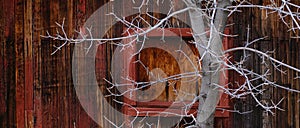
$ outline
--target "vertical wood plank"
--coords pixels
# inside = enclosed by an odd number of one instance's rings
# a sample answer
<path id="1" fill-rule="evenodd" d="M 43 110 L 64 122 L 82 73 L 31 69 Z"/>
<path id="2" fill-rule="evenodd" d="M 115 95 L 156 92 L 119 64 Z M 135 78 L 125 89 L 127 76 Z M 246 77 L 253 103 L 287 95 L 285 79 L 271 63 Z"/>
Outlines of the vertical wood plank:
<path id="1" fill-rule="evenodd" d="M 16 94 L 15 92 L 16 86 L 15 76 L 16 76 L 15 72 L 16 68 L 15 67 L 16 63 L 15 58 L 15 45 L 13 44 L 15 40 L 15 0 L 5 0 L 5 3 L 3 4 L 5 7 L 4 11 L 5 15 L 5 27 L 6 25 L 5 32 L 6 39 L 4 46 L 4 53 L 5 63 L 7 64 L 7 68 L 3 71 L 5 75 L 4 80 L 4 84 L 7 85 L 7 98 L 6 103 L 7 113 L 6 122 L 7 120 L 6 126 L 11 127 L 16 127 L 16 104 L 15 106 L 16 100 Z"/>
<path id="2" fill-rule="evenodd" d="M 26 1 L 24 4 L 24 48 L 25 68 L 25 100 L 25 125 L 26 123 L 25 127 L 29 127 L 32 128 L 33 126 L 34 121 L 33 118 L 33 66 L 33 53 L 32 45 L 33 39 L 32 40 L 33 35 L 32 28 L 33 24 L 32 19 L 32 1 Z"/>
<path id="3" fill-rule="evenodd" d="M 79 0 L 76 6 L 77 10 L 76 13 L 77 11 L 76 17 L 77 21 L 76 22 L 76 27 L 79 31 L 79 29 L 84 29 L 83 26 L 84 23 L 86 19 L 87 12 L 86 10 L 86 6 L 87 0 Z M 76 127 L 86 127 L 91 126 L 90 123 L 91 125 L 91 120 L 86 113 L 82 107 L 81 108 L 81 104 L 78 100 L 78 107 L 79 105 L 77 112 L 78 110 L 77 120 L 75 124 Z M 81 62 L 76 62 L 79 63 Z"/>
<path id="4" fill-rule="evenodd" d="M 5 61 L 6 61 L 4 52 L 5 50 L 5 45 L 6 39 L 8 35 L 4 34 L 7 32 L 5 30 L 6 26 L 5 22 L 6 14 L 5 16 L 6 6 L 5 8 L 6 1 L 4 1 L 4 3 L 0 5 L 0 8 L 2 8 L 0 11 L 0 47 L 0 71 L 1 69 L 0 76 L 0 127 L 5 127 L 7 122 L 7 110 L 6 106 L 7 88 L 6 84 L 4 83 L 5 73 L 6 66 Z"/>
<path id="5" fill-rule="evenodd" d="M 57 70 L 56 66 L 58 61 L 56 57 L 58 56 L 57 54 L 51 55 L 51 53 L 55 50 L 54 45 L 58 45 L 57 42 L 51 40 L 45 39 L 42 43 L 42 48 L 43 52 L 42 56 L 43 64 L 42 71 L 44 75 L 43 74 L 42 81 L 42 106 L 43 116 L 42 121 L 43 127 L 61 127 L 63 126 L 59 126 L 59 122 L 58 118 L 62 118 L 58 115 L 60 115 L 60 110 L 58 100 L 59 95 L 58 94 L 58 86 L 61 84 L 58 84 L 57 77 Z M 58 0 L 43 0 L 42 3 L 41 7 L 43 7 L 42 15 L 43 17 L 43 27 L 45 27 L 45 31 L 41 34 L 46 35 L 46 31 L 49 31 L 50 34 L 56 34 L 56 30 L 57 26 L 56 26 L 55 22 L 61 23 L 58 18 L 59 10 L 59 5 Z M 60 52 L 59 50 L 58 53 Z"/>
<path id="6" fill-rule="evenodd" d="M 58 50 L 57 57 L 58 60 L 57 65 L 57 78 L 58 82 L 60 85 L 59 90 L 57 95 L 59 96 L 58 100 L 59 104 L 58 106 L 60 109 L 60 113 L 59 115 L 62 120 L 60 121 L 59 126 L 64 127 L 70 127 L 71 125 L 69 121 L 70 117 L 69 116 L 69 108 L 67 91 L 69 87 L 68 88 L 67 80 L 68 74 L 72 73 L 70 72 L 66 72 L 72 67 L 70 66 L 68 67 L 67 65 L 70 60 L 71 59 L 67 57 L 68 51 L 69 53 L 68 49 L 69 45 L 68 45 L 64 47 L 59 51 Z M 72 17 L 72 13 L 70 10 L 72 11 L 72 8 L 70 9 L 68 8 L 70 3 L 68 3 L 68 1 L 63 0 L 59 0 L 59 11 L 58 18 L 59 22 L 64 22 L 64 26 L 65 30 L 63 31 L 67 32 L 67 36 L 69 37 L 73 37 L 68 35 L 72 34 L 73 33 L 68 33 L 73 29 L 68 27 L 73 24 L 68 21 L 72 21 L 72 18 L 70 19 L 68 18 Z M 60 45 L 64 42 L 59 42 L 58 46 L 59 45 Z"/>
<path id="7" fill-rule="evenodd" d="M 65 55 L 66 61 L 65 68 L 66 66 L 66 82 L 65 80 L 66 87 L 64 91 L 65 99 L 64 97 L 65 106 L 65 110 L 68 112 L 65 112 L 69 115 L 64 117 L 67 119 L 65 119 L 68 124 L 68 127 L 74 127 L 72 123 L 74 119 L 74 117 L 70 114 L 74 112 L 71 108 L 75 107 L 77 107 L 73 105 L 71 101 L 72 95 L 72 76 L 71 74 L 72 70 L 72 66 L 71 62 L 72 54 L 71 46 L 70 45 L 66 47 L 66 51 Z M 72 37 L 74 34 L 74 1 L 72 0 L 68 0 L 67 5 L 67 32 L 69 37 Z"/>
<path id="8" fill-rule="evenodd" d="M 296 128 L 300 128 L 300 120 L 299 122 L 300 118 L 300 95 L 299 93 L 295 95 L 296 105 L 295 109 L 296 113 L 295 118 L 296 124 Z M 300 67 L 300 46 L 299 44 L 295 44 L 297 45 L 296 50 L 297 51 L 296 56 L 296 67 Z M 297 78 L 295 85 L 297 90 L 300 90 L 300 86 L 296 86 L 300 84 L 300 80 L 298 79 Z M 298 74 L 300 73 L 296 73 L 296 76 L 300 75 Z M 297 39 L 296 41 L 298 42 L 299 40 Z M 298 4 L 300 3 L 299 1 Z"/>
<path id="9" fill-rule="evenodd" d="M 33 21 L 34 21 L 33 26 L 33 63 L 34 71 L 33 69 L 34 75 L 34 113 L 33 111 L 35 121 L 34 123 L 34 127 L 37 128 L 41 128 L 43 127 L 42 118 L 43 117 L 42 110 L 42 88 L 41 90 L 42 82 L 42 74 L 41 63 L 42 65 L 41 54 L 42 50 L 41 49 L 41 39 L 40 37 L 42 29 L 41 17 L 42 19 L 41 12 L 41 0 L 34 0 Z"/>
<path id="10" fill-rule="evenodd" d="M 16 58 L 15 56 L 16 64 L 16 70 L 15 74 L 17 75 L 15 76 L 16 86 L 16 126 L 21 128 L 26 126 L 25 125 L 25 91 L 24 93 L 25 87 L 25 82 L 24 77 L 25 79 L 24 62 L 25 62 L 24 57 L 24 37 L 23 35 L 24 31 L 23 27 L 24 29 L 24 1 L 20 0 L 16 0 L 15 3 L 15 36 L 14 40 L 15 44 L 15 50 Z"/>
<path id="11" fill-rule="evenodd" d="M 273 94 L 272 87 L 266 86 L 264 86 L 261 88 L 266 90 L 262 96 L 262 98 L 261 98 L 263 102 L 270 103 L 271 101 L 272 95 L 271 97 L 272 92 Z M 262 113 L 263 120 L 262 118 L 263 126 L 265 128 L 273 127 L 272 126 L 272 117 L 269 113 L 265 112 Z M 269 50 L 269 44 L 271 44 L 271 42 L 269 41 L 261 41 L 263 42 L 259 45 L 261 45 L 260 48 L 261 46 L 261 51 L 266 52 Z M 272 65 L 267 61 L 263 64 L 260 65 L 261 69 L 261 73 L 263 74 L 267 73 L 265 72 L 270 68 L 267 65 Z M 269 77 L 268 75 L 268 79 L 271 79 L 270 75 Z M 268 64 L 266 65 L 265 66 L 265 63 Z"/>
<path id="12" fill-rule="evenodd" d="M 32 29 L 33 24 L 32 23 L 32 1 L 27 1 L 25 2 L 24 11 L 24 41 L 25 67 L 25 104 L 26 102 L 25 109 L 28 110 L 33 110 L 33 66 L 32 68 L 33 64 L 33 53 L 32 44 L 33 40 L 32 38 L 33 34 Z"/>
<path id="13" fill-rule="evenodd" d="M 70 88 L 69 89 L 69 101 L 70 105 L 69 109 L 70 119 L 70 126 L 73 127 L 78 127 L 78 118 L 80 113 L 79 112 L 80 108 L 81 108 L 77 98 L 75 88 L 74 90 L 74 85 L 72 77 L 72 74 L 69 79 L 70 79 L 71 83 L 69 83 Z M 79 30 L 78 27 L 79 29 L 78 21 L 81 20 L 77 17 L 79 13 L 78 9 L 79 3 L 79 1 L 73 1 L 72 6 L 73 6 L 72 17 L 72 23 L 73 25 L 69 29 L 69 31 L 71 31 L 70 29 L 75 30 Z M 70 46 L 72 47 L 69 54 L 70 58 L 72 58 L 73 54 L 73 45 Z M 71 22 L 70 15 L 68 19 L 70 20 L 69 23 Z M 70 61 L 70 66 L 72 66 L 72 61 Z M 69 3 L 68 6 L 71 6 L 71 3 Z M 70 9 L 69 12 L 71 11 Z M 74 35 L 76 36 L 75 33 Z M 70 70 L 72 70 L 71 68 Z"/>

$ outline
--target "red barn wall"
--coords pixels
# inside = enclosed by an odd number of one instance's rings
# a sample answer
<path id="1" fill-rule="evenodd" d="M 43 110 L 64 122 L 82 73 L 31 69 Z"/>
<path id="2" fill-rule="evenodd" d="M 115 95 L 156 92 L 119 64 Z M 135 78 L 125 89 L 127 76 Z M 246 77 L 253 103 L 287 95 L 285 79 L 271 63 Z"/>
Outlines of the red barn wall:
<path id="1" fill-rule="evenodd" d="M 31 0 L 2 0 L 0 15 L 0 123 L 0 127 L 75 127 L 79 128 L 84 127 L 99 127 L 86 113 L 81 106 L 76 96 L 76 93 L 73 87 L 71 63 L 72 49 L 73 45 L 69 45 L 63 48 L 55 54 L 51 55 L 54 50 L 53 44 L 57 44 L 62 43 L 43 38 L 39 35 L 46 35 L 46 30 L 51 33 L 55 33 L 57 28 L 55 22 L 62 22 L 65 17 L 65 29 L 70 35 L 74 34 L 74 29 L 78 29 L 94 11 L 109 0 Z M 230 20 L 235 23 L 232 31 L 240 36 L 234 39 L 234 46 L 241 46 L 246 39 L 246 26 L 250 26 L 250 38 L 254 39 L 259 37 L 268 36 L 269 38 L 263 41 L 267 43 L 254 44 L 253 47 L 263 50 L 276 49 L 274 56 L 279 59 L 296 67 L 300 67 L 300 47 L 298 39 L 290 39 L 290 33 L 281 33 L 277 30 L 284 31 L 286 30 L 283 24 L 278 23 L 279 18 L 274 14 L 266 21 L 263 16 L 264 11 L 259 9 L 242 9 L 243 13 L 234 14 Z M 216 127 L 220 127 L 232 123 L 234 127 L 260 127 L 266 125 L 273 127 L 300 127 L 299 120 L 300 110 L 299 103 L 295 97 L 299 99 L 300 95 L 291 93 L 281 90 L 270 88 L 268 94 L 277 101 L 283 96 L 287 98 L 281 106 L 287 110 L 283 112 L 278 111 L 275 117 L 268 117 L 270 124 L 262 124 L 263 117 L 262 111 L 255 107 L 255 102 L 249 98 L 246 100 L 236 100 L 233 105 L 242 110 L 254 110 L 253 113 L 242 115 L 233 113 L 231 120 L 227 119 L 223 120 L 216 120 Z M 298 80 L 292 79 L 297 75 L 289 69 L 285 78 L 281 73 L 274 71 L 272 79 L 287 86 L 300 89 Z M 261 71 L 263 70 L 259 62 L 255 61 L 258 56 L 253 56 L 247 66 L 252 68 L 256 71 Z M 109 33 L 110 37 L 114 37 L 121 34 L 123 27 L 114 27 Z M 113 46 L 106 46 L 100 47 L 106 51 L 104 55 L 110 57 L 113 49 Z M 236 74 L 229 72 L 231 81 L 238 81 Z M 109 69 L 109 61 L 108 63 L 99 66 L 98 69 Z M 115 3 L 115 6 L 122 8 L 123 3 Z M 268 4 L 263 3 L 259 0 L 253 0 L 259 4 Z M 234 56 L 238 60 L 239 52 Z M 121 120 L 120 117 L 115 117 L 115 120 Z M 110 123 L 103 126 L 111 127 Z M 113 103 L 112 99 L 108 99 L 109 102 Z M 104 60 L 100 56 L 99 61 Z M 104 75 L 108 76 L 108 70 Z M 114 105 L 116 108 L 121 106 Z"/>

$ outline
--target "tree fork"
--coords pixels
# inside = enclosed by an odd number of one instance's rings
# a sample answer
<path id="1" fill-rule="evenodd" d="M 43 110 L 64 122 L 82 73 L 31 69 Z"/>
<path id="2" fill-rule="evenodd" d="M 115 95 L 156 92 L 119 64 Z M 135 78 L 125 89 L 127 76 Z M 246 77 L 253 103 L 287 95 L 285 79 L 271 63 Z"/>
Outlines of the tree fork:
<path id="1" fill-rule="evenodd" d="M 203 128 L 212 128 L 214 123 L 214 118 L 215 108 L 218 102 L 219 94 L 220 96 L 219 90 L 216 84 L 219 84 L 220 71 L 219 69 L 223 66 L 219 61 L 224 54 L 222 46 L 222 37 L 219 33 L 223 33 L 226 25 L 227 20 L 228 12 L 224 10 L 226 7 L 231 5 L 231 0 L 218 0 L 217 7 L 215 11 L 215 15 L 213 21 L 211 21 L 211 26 L 209 41 L 205 33 L 205 28 L 204 21 L 202 15 L 205 13 L 198 9 L 197 10 L 198 5 L 195 1 L 187 0 L 185 2 L 188 7 L 193 7 L 195 8 L 189 11 L 191 22 L 197 49 L 202 57 L 202 72 L 203 70 L 201 90 L 199 95 L 199 105 L 197 117 L 197 125 Z M 211 51 L 214 53 L 209 53 Z"/>

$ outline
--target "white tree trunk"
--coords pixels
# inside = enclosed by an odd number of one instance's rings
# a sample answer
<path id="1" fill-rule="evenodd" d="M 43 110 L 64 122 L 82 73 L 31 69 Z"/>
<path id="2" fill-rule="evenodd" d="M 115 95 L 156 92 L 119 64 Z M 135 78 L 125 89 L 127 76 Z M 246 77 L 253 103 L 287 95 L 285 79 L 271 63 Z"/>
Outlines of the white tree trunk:
<path id="1" fill-rule="evenodd" d="M 208 38 L 205 33 L 205 27 L 203 17 L 204 13 L 198 8 L 196 3 L 191 0 L 185 0 L 187 6 L 196 8 L 189 11 L 190 18 L 195 41 L 196 42 L 196 46 L 202 58 L 202 78 L 201 89 L 199 97 L 199 105 L 197 117 L 197 125 L 203 128 L 211 128 L 213 127 L 215 108 L 218 102 L 220 95 L 219 89 L 215 84 L 219 84 L 220 70 L 222 66 L 221 60 L 223 55 L 222 40 L 222 36 L 219 34 L 224 32 L 227 20 L 228 12 L 219 9 L 228 7 L 232 3 L 228 0 L 223 0 L 218 2 L 217 7 L 218 8 L 215 12 L 215 15 L 211 25 L 210 26 L 210 37 Z"/>

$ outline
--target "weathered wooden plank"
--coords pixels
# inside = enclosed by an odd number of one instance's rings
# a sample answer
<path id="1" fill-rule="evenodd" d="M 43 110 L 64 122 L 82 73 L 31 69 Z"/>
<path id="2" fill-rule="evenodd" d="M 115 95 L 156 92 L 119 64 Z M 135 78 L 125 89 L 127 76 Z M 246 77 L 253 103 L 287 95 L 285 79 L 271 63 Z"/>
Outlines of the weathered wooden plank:
<path id="1" fill-rule="evenodd" d="M 4 55 L 4 64 L 6 65 L 3 71 L 5 76 L 4 77 L 4 85 L 6 85 L 7 92 L 6 93 L 6 97 L 7 97 L 5 102 L 6 110 L 6 117 L 4 117 L 4 127 L 15 127 L 16 125 L 16 107 L 15 105 L 16 101 L 15 84 L 16 86 L 15 75 L 16 77 L 15 70 L 16 70 L 15 66 L 16 62 L 15 61 L 15 48 L 14 41 L 15 33 L 14 35 L 15 29 L 15 9 L 15 0 L 5 0 L 3 5 L 4 7 L 3 12 L 4 10 L 4 15 L 5 21 L 4 25 L 6 26 L 5 29 L 5 37 L 6 39 L 3 46 L 4 47 L 3 51 Z"/>
<path id="2" fill-rule="evenodd" d="M 244 13 L 235 13 L 233 16 L 233 21 L 235 24 L 233 29 L 233 33 L 238 35 L 237 39 L 235 39 L 234 44 L 235 48 L 236 47 L 244 46 L 246 41 L 247 41 L 247 31 L 250 30 L 252 31 L 251 25 L 252 23 L 252 16 L 251 9 L 245 8 L 240 9 Z M 233 120 L 240 120 L 238 121 L 234 121 L 233 126 L 234 127 L 250 127 L 252 126 L 248 124 L 253 124 L 255 123 L 251 123 L 253 117 L 254 111 L 253 113 L 245 115 L 234 113 L 234 117 Z M 235 100 L 235 108 L 239 110 L 240 111 L 246 111 L 253 110 L 249 104 L 254 104 L 250 102 L 253 101 L 249 96 L 246 101 L 238 99 L 239 100 Z M 245 67 L 250 69 L 253 70 L 254 63 L 253 65 L 252 62 L 254 62 L 253 55 L 249 54 L 251 55 L 248 59 L 248 63 L 245 64 Z M 240 59 L 244 56 L 242 52 L 238 52 L 234 53 L 234 58 L 236 61 L 240 61 Z M 234 83 L 235 81 L 239 81 L 240 82 L 239 78 L 240 78 L 239 74 L 235 74 L 233 79 Z M 255 124 L 259 124 L 256 121 Z"/>
<path id="3" fill-rule="evenodd" d="M 0 127 L 5 127 L 7 122 L 7 110 L 6 106 L 7 86 L 4 82 L 6 65 L 5 62 L 6 60 L 4 50 L 5 52 L 5 45 L 6 39 L 8 35 L 4 34 L 6 33 L 5 28 L 6 28 L 5 19 L 7 15 L 5 15 L 6 8 L 5 7 L 6 1 L 4 1 L 4 3 L 0 5 L 0 8 L 2 8 L 0 11 L 0 23 L 3 23 L 1 24 L 0 25 L 0 61 L 0 71 L 1 69 L 0 76 Z"/>
<path id="4" fill-rule="evenodd" d="M 290 103 L 289 112 L 291 116 L 291 127 L 295 127 L 295 100 L 295 96 L 293 92 L 292 91 L 289 95 L 289 96 Z M 288 43 L 287 41 L 286 43 L 288 50 L 289 51 L 287 55 L 288 56 L 287 59 L 287 63 L 293 66 L 295 66 L 294 62 L 295 62 L 294 54 L 295 56 L 294 51 L 295 45 L 292 44 L 292 39 L 289 39 Z M 293 70 L 289 69 L 288 70 L 287 74 L 288 82 L 289 83 L 291 84 L 290 88 L 295 88 L 295 82 L 294 78 L 295 78 L 293 75 Z"/>
<path id="5" fill-rule="evenodd" d="M 58 118 L 63 118 L 59 116 L 60 112 L 61 114 L 58 101 L 59 94 L 58 96 L 58 88 L 52 87 L 54 88 L 46 88 L 53 85 L 57 86 L 61 86 L 60 85 L 57 81 L 57 71 L 56 62 L 58 61 L 57 54 L 52 55 L 51 57 L 51 53 L 55 50 L 54 45 L 58 45 L 57 42 L 50 40 L 50 41 L 46 39 L 42 42 L 42 48 L 43 52 L 42 56 L 43 64 L 42 71 L 44 75 L 43 76 L 41 92 L 42 90 L 42 109 L 43 113 L 42 124 L 47 124 L 47 126 L 43 125 L 43 127 L 61 127 L 63 126 L 59 126 L 59 122 Z M 43 12 L 42 13 L 43 18 L 42 26 L 49 29 L 44 29 L 46 30 L 41 34 L 46 35 L 45 31 L 47 31 L 51 34 L 56 34 L 56 30 L 57 26 L 56 26 L 55 22 L 61 23 L 61 21 L 59 21 L 59 5 L 58 0 L 44 0 L 46 1 L 42 1 Z M 60 52 L 59 50 L 58 53 Z"/>
<path id="6" fill-rule="evenodd" d="M 48 117 L 50 116 L 46 114 L 52 113 L 48 111 L 49 107 L 46 103 L 52 101 L 52 98 L 49 96 L 51 95 L 48 90 L 49 89 L 43 89 L 46 87 L 52 84 L 53 85 L 52 81 L 51 83 L 52 75 L 50 74 L 54 71 L 49 70 L 51 66 L 51 57 L 50 55 L 52 51 L 50 44 L 50 41 L 46 39 L 42 39 L 41 42 L 41 60 L 40 64 L 41 68 L 41 77 L 40 88 L 37 88 L 37 93 L 41 92 L 41 99 L 37 99 L 42 101 L 40 102 L 41 106 L 36 108 L 41 109 L 41 112 L 36 113 L 39 114 L 36 116 L 41 116 L 40 121 L 41 119 L 41 124 L 36 124 L 41 127 L 46 127 L 43 125 L 47 125 L 49 127 L 53 127 L 54 121 L 53 119 L 53 122 L 47 122 Z M 51 27 L 49 22 L 50 22 L 50 3 L 51 5 L 50 0 L 42 0 L 41 3 L 41 28 L 43 28 L 41 31 L 41 35 L 46 35 L 46 31 L 50 31 Z M 54 104 L 53 107 L 55 107 Z M 38 115 L 41 114 L 43 115 Z"/>
<path id="7" fill-rule="evenodd" d="M 66 48 L 65 56 L 66 60 L 65 67 L 66 67 L 65 71 L 66 77 L 65 75 L 66 79 L 65 83 L 66 87 L 64 91 L 64 97 L 65 95 L 64 101 L 66 113 L 69 115 L 64 117 L 67 119 L 65 119 L 68 124 L 68 127 L 74 127 L 73 124 L 73 122 L 75 118 L 71 113 L 73 113 L 72 109 L 70 108 L 77 107 L 71 102 L 72 100 L 72 87 L 73 89 L 72 82 L 73 84 L 72 77 L 72 73 L 71 75 L 72 69 L 71 59 L 72 57 L 72 48 L 69 44 Z M 72 0 L 68 0 L 67 5 L 67 18 L 66 22 L 67 24 L 67 32 L 69 37 L 72 37 L 74 34 L 74 30 L 77 29 L 73 26 L 75 26 L 75 13 L 74 13 L 76 9 L 75 2 Z M 76 96 L 75 94 L 74 98 Z"/>
<path id="8" fill-rule="evenodd" d="M 59 116 L 61 119 L 59 125 L 62 127 L 71 127 L 69 112 L 68 95 L 68 88 L 69 88 L 67 80 L 68 74 L 72 73 L 70 72 L 66 72 L 72 67 L 66 65 L 72 60 L 66 56 L 70 52 L 68 51 L 67 51 L 69 46 L 67 45 L 68 46 L 62 48 L 61 50 L 56 53 L 57 60 L 58 60 L 56 64 L 57 71 L 56 76 L 58 81 L 57 81 L 61 86 L 58 90 L 58 94 L 55 94 L 59 97 L 58 100 L 59 104 L 58 105 L 60 112 Z M 64 22 L 64 26 L 65 30 L 64 31 L 68 33 L 67 36 L 71 38 L 72 31 L 71 33 L 72 28 L 69 28 L 70 24 L 72 27 L 72 22 L 71 23 L 68 21 L 72 21 L 72 12 L 69 11 L 73 9 L 70 7 L 71 9 L 68 8 L 70 3 L 67 3 L 70 1 L 67 1 L 59 0 L 59 14 L 58 18 L 59 22 Z M 64 42 L 58 42 L 58 45 L 60 45 Z"/>
<path id="9" fill-rule="evenodd" d="M 24 5 L 24 46 L 25 72 L 25 110 L 33 110 L 33 43 L 33 27 L 32 29 L 33 24 L 32 7 L 33 6 L 32 1 L 26 1 Z"/>
<path id="10" fill-rule="evenodd" d="M 15 76 L 16 85 L 16 126 L 19 127 L 25 127 L 25 91 L 25 78 L 24 80 L 25 76 L 24 63 L 25 62 L 24 57 L 24 34 L 23 36 L 24 30 L 24 5 L 24 1 L 18 0 L 16 0 L 14 4 L 15 4 L 15 36 L 14 40 L 15 44 L 15 50 L 16 58 L 15 56 L 16 66 L 15 64 L 16 72 L 15 71 L 16 77 Z"/>
<path id="11" fill-rule="evenodd" d="M 90 95 L 86 98 L 88 99 L 92 99 L 97 102 L 95 103 L 91 103 L 93 102 L 87 101 L 87 105 L 88 104 L 90 111 L 91 109 L 90 113 L 86 113 L 91 116 L 92 116 L 93 120 L 89 116 L 88 118 L 90 122 L 90 124 L 88 124 L 92 127 L 95 127 L 99 125 L 103 126 L 103 121 L 101 116 L 100 113 L 102 114 L 103 112 L 102 108 L 101 104 L 102 105 L 101 101 L 103 97 L 102 96 L 98 97 L 92 97 L 92 95 Z M 100 7 L 100 4 L 103 4 L 107 2 L 107 0 L 100 1 L 94 0 L 87 0 L 86 3 L 86 20 L 88 20 L 93 13 Z M 93 24 L 93 29 L 94 27 L 95 32 L 92 33 L 97 37 L 100 37 L 98 36 L 99 32 L 99 26 L 96 25 L 98 24 Z M 90 94 L 94 94 L 95 95 L 97 94 L 99 90 L 88 90 Z M 100 19 L 96 19 L 95 22 L 99 22 Z M 109 109 L 108 111 L 107 109 L 106 112 L 110 113 Z M 86 65 L 88 65 L 88 63 L 83 63 Z M 104 20 L 106 20 L 105 16 L 104 18 L 103 16 Z M 99 106 L 101 108 L 98 108 L 98 104 Z M 106 12 L 101 12 L 104 13 Z M 106 9 L 108 9 L 107 7 Z M 94 64 L 93 66 L 95 66 Z M 83 84 L 85 84 L 84 82 Z"/>
<path id="12" fill-rule="evenodd" d="M 273 92 L 272 87 L 268 86 L 264 86 L 261 88 L 266 90 L 262 96 L 261 99 L 264 102 L 268 103 L 272 102 L 269 100 L 273 97 L 271 96 Z M 265 112 L 262 113 L 263 120 L 262 118 L 263 126 L 263 127 L 267 128 L 268 127 L 272 127 L 272 119 L 273 119 L 269 113 Z M 270 41 L 263 41 L 260 43 L 261 51 L 266 52 L 268 52 L 270 50 L 269 47 L 271 43 Z M 270 62 L 266 61 L 265 63 L 261 63 L 260 68 L 261 66 L 261 73 L 264 74 L 265 74 L 267 70 L 268 72 L 269 67 L 266 65 L 271 65 Z M 269 75 L 268 79 L 271 79 Z"/>
<path id="13" fill-rule="evenodd" d="M 72 86 L 69 89 L 69 101 L 70 105 L 69 109 L 70 119 L 70 125 L 73 127 L 79 127 L 79 119 L 81 107 L 79 101 L 78 103 L 78 98 L 77 98 L 75 89 L 74 88 L 74 84 L 72 79 L 71 77 L 73 76 L 70 76 L 71 79 L 67 81 L 71 82 L 69 84 L 69 86 Z M 79 25 L 80 17 L 78 17 L 81 12 L 78 12 L 81 10 L 77 9 L 80 7 L 80 1 L 73 1 L 73 15 L 72 17 L 73 27 L 71 27 L 67 30 L 71 32 L 71 29 L 76 30 L 78 30 L 80 26 Z M 73 49 L 72 49 L 69 54 L 70 58 L 72 58 L 73 54 Z M 71 20 L 72 19 L 68 18 L 70 21 L 68 22 L 71 22 Z M 69 6 L 71 6 L 71 3 L 69 3 Z M 70 65 L 72 65 L 72 62 L 70 62 Z M 70 10 L 69 10 L 70 12 L 72 11 Z M 69 16 L 70 18 L 70 15 Z"/>
<path id="14" fill-rule="evenodd" d="M 93 123 L 94 123 L 91 118 L 90 118 L 82 107 L 81 104 L 85 104 L 88 103 L 88 97 L 82 97 L 87 100 L 86 101 L 86 102 L 83 101 L 79 102 L 79 100 L 77 106 L 78 106 L 77 110 L 78 114 L 77 116 L 77 120 L 76 120 L 74 125 L 77 127 L 92 127 Z M 83 26 L 87 18 L 88 14 L 87 15 L 88 9 L 88 1 L 86 0 L 79 0 L 76 6 L 78 12 L 76 16 L 77 21 L 76 22 L 76 27 L 78 30 L 81 29 L 84 31 L 85 31 Z M 83 62 L 76 62 L 81 65 L 85 63 Z M 75 83 L 81 85 L 85 83 Z M 78 57 L 82 55 L 80 54 L 76 55 L 78 56 Z M 81 91 L 85 91 L 87 90 L 83 90 Z M 83 75 L 81 74 L 80 74 L 78 75 Z M 81 79 L 79 78 L 78 78 L 76 79 Z"/>
<path id="15" fill-rule="evenodd" d="M 38 128 L 42 128 L 43 127 L 42 120 L 43 115 L 42 112 L 42 88 L 41 90 L 42 82 L 42 71 L 41 67 L 42 62 L 41 51 L 42 53 L 41 46 L 41 37 L 40 39 L 42 25 L 41 0 L 35 0 L 33 4 L 34 4 L 33 13 L 33 18 L 34 22 L 33 27 L 33 64 L 34 70 L 33 68 L 34 80 L 34 112 L 33 112 L 35 120 L 34 125 L 34 127 Z"/>
<path id="16" fill-rule="evenodd" d="M 296 101 L 295 109 L 296 115 L 295 113 L 296 128 L 300 128 L 300 121 L 299 123 L 300 117 L 300 94 L 296 94 L 295 99 L 296 100 L 295 103 Z M 297 48 L 296 46 L 296 67 L 300 67 L 300 45 L 298 44 L 296 44 Z M 295 85 L 297 90 L 300 90 L 300 86 L 296 86 L 300 84 L 300 80 L 298 79 L 296 79 L 296 81 Z M 298 73 L 294 74 L 297 76 L 300 74 Z M 298 38 L 296 41 L 299 42 Z M 300 2 L 297 3 L 300 4 Z"/>

